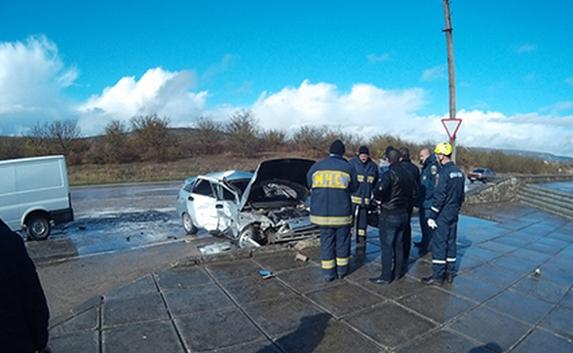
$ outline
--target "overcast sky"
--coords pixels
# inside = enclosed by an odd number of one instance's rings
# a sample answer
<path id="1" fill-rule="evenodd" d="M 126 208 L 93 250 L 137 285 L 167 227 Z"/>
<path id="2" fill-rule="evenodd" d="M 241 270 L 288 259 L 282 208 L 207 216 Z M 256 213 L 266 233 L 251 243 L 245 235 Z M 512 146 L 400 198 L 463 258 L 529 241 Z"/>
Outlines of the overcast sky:
<path id="1" fill-rule="evenodd" d="M 263 127 L 289 130 L 304 125 L 327 125 L 370 136 L 384 132 L 419 142 L 447 138 L 439 121 L 448 112 L 448 93 L 442 0 L 385 1 L 355 1 L 38 1 L 0 1 L 0 134 L 21 134 L 37 122 L 58 119 L 77 119 L 85 135 L 98 134 L 111 119 L 129 120 L 133 115 L 155 113 L 169 117 L 174 126 L 190 126 L 200 115 L 222 120 L 238 109 L 251 109 Z M 458 115 L 463 121 L 458 140 L 466 146 L 525 149 L 573 156 L 573 39 L 573 1 L 452 0 L 457 82 Z"/>

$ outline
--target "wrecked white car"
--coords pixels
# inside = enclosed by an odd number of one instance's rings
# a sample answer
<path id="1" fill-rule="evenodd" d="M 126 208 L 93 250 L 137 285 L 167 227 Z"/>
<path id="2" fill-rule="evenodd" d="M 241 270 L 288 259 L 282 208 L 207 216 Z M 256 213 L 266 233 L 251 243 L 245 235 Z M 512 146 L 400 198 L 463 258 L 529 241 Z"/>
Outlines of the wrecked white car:
<path id="1" fill-rule="evenodd" d="M 314 162 L 306 159 L 278 159 L 262 162 L 254 173 L 239 171 L 231 171 L 208 174 L 187 179 L 179 192 L 177 200 L 177 212 L 181 219 L 186 232 L 191 235 L 202 228 L 213 234 L 222 234 L 234 240 L 239 247 L 258 246 L 313 237 L 318 235 L 318 227 L 310 223 L 309 216 L 308 199 L 310 191 L 306 184 L 306 174 Z"/>

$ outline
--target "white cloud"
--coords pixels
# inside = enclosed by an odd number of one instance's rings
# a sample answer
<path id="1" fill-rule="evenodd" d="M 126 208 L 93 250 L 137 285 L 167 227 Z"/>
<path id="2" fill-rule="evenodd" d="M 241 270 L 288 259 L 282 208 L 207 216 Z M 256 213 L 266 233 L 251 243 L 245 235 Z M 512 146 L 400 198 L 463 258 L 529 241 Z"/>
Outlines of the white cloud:
<path id="1" fill-rule="evenodd" d="M 516 50 L 518 54 L 525 54 L 532 53 L 536 51 L 537 51 L 537 46 L 534 44 L 529 43 L 525 43 L 521 45 Z"/>
<path id="2" fill-rule="evenodd" d="M 377 63 L 384 62 L 390 60 L 391 56 L 390 53 L 375 54 L 373 53 L 367 56 L 368 61 L 371 63 Z"/>
<path id="3" fill-rule="evenodd" d="M 68 103 L 63 97 L 63 89 L 72 85 L 78 76 L 78 70 L 73 67 L 65 67 L 59 56 L 58 50 L 56 45 L 43 36 L 34 36 L 22 41 L 0 43 L 0 134 L 21 132 L 36 122 L 60 118 L 68 118 L 72 113 L 68 108 Z"/>
<path id="4" fill-rule="evenodd" d="M 133 76 L 121 78 L 115 85 L 105 88 L 101 94 L 92 96 L 85 102 L 78 105 L 77 109 L 80 114 L 80 126 L 85 133 L 98 133 L 112 119 L 127 120 L 134 116 L 156 113 L 161 116 L 167 116 L 175 127 L 189 124 L 203 112 L 208 94 L 206 90 L 196 93 L 189 91 L 196 81 L 194 72 L 188 71 L 169 72 L 161 68 L 150 69 L 138 80 Z"/>
<path id="5" fill-rule="evenodd" d="M 420 88 L 389 90 L 366 83 L 354 84 L 350 90 L 344 92 L 332 83 L 303 81 L 299 86 L 284 88 L 274 93 L 264 91 L 254 103 L 239 107 L 226 105 L 209 108 L 207 91 L 196 91 L 196 74 L 191 71 L 169 71 L 159 67 L 147 70 L 141 77 L 126 76 L 83 102 L 71 102 L 65 99 L 65 88 L 74 84 L 79 70 L 64 65 L 54 44 L 43 37 L 34 37 L 22 42 L 0 43 L 0 134 L 14 134 L 24 131 L 39 120 L 77 118 L 84 134 L 98 134 L 111 119 L 128 120 L 134 115 L 156 113 L 170 118 L 173 126 L 189 126 L 200 114 L 223 120 L 238 109 L 251 109 L 263 127 L 291 130 L 304 125 L 326 125 L 367 136 L 378 134 L 392 134 L 411 141 L 443 140 L 447 138 L 440 121 L 445 115 L 424 116 L 419 113 L 425 104 L 426 92 Z M 461 111 L 457 115 L 464 120 L 458 135 L 460 143 L 470 146 L 535 150 L 573 156 L 573 101 L 558 102 L 535 113 L 507 116 L 500 112 L 479 110 Z M 421 78 L 429 80 L 445 76 L 445 65 L 427 69 Z M 232 57 L 226 57 L 215 68 L 225 69 Z"/>
<path id="6" fill-rule="evenodd" d="M 438 65 L 424 70 L 421 76 L 421 81 L 426 82 L 434 81 L 434 80 L 447 78 L 447 74 L 446 67 L 445 65 Z"/>

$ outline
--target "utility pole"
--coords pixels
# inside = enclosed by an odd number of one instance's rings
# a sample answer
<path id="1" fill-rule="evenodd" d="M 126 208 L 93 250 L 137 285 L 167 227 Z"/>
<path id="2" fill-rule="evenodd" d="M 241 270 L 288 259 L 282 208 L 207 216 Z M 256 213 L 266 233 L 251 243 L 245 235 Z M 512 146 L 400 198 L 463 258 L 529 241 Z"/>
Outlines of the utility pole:
<path id="1" fill-rule="evenodd" d="M 455 82 L 454 58 L 452 29 L 449 0 L 443 0 L 444 13 L 445 19 L 445 27 L 443 30 L 446 36 L 447 48 L 448 77 L 449 83 L 449 119 L 456 119 L 456 105 Z M 450 137 L 450 142 L 453 147 L 453 151 L 452 158 L 455 163 L 456 155 L 455 135 Z"/>

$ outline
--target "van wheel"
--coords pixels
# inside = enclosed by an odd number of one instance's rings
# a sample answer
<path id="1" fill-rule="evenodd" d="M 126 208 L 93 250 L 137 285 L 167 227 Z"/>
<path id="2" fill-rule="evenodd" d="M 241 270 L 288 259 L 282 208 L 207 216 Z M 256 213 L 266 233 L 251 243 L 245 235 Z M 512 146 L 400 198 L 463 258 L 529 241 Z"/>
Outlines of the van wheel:
<path id="1" fill-rule="evenodd" d="M 197 229 L 194 225 L 190 216 L 188 213 L 183 213 L 182 218 L 182 223 L 186 234 L 191 235 L 197 233 Z"/>
<path id="2" fill-rule="evenodd" d="M 51 231 L 51 227 L 49 219 L 43 215 L 36 215 L 30 217 L 26 223 L 27 229 L 28 238 L 35 240 L 45 240 L 49 235 Z"/>

